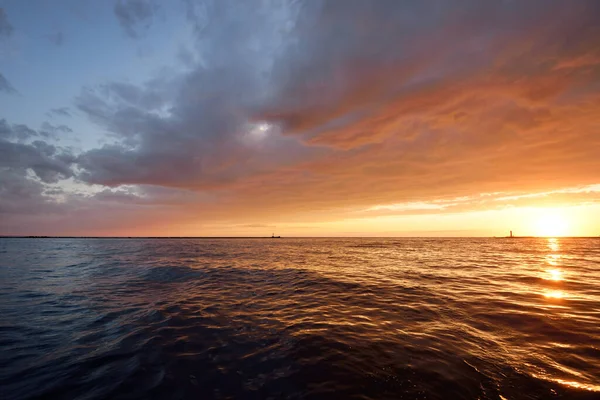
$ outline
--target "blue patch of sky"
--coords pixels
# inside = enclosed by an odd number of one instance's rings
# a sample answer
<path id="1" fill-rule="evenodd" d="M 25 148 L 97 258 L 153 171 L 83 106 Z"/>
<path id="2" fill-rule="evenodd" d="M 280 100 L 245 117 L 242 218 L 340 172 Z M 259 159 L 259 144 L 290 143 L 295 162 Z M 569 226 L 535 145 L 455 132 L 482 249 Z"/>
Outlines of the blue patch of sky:
<path id="1" fill-rule="evenodd" d="M 113 1 L 41 1 L 35 2 L 16 0 L 6 2 L 2 5 L 14 30 L 13 35 L 0 44 L 6 51 L 0 51 L 0 70 L 19 93 L 10 95 L 0 92 L 0 118 L 5 118 L 11 123 L 24 123 L 35 129 L 40 127 L 44 121 L 59 122 L 69 125 L 75 132 L 65 137 L 66 141 L 77 139 L 72 145 L 84 150 L 98 146 L 106 132 L 75 111 L 73 102 L 84 87 L 115 81 L 139 84 L 152 78 L 165 66 L 183 68 L 179 63 L 177 55 L 182 45 L 189 45 L 191 31 L 187 26 L 182 6 L 178 3 L 161 3 L 149 29 L 141 27 L 139 38 L 134 39 L 127 36 L 116 18 Z M 72 118 L 57 117 L 49 118 L 47 113 L 51 108 L 70 107 L 74 112 Z M 64 34 L 64 42 L 59 46 L 48 39 L 48 35 L 59 31 Z"/>

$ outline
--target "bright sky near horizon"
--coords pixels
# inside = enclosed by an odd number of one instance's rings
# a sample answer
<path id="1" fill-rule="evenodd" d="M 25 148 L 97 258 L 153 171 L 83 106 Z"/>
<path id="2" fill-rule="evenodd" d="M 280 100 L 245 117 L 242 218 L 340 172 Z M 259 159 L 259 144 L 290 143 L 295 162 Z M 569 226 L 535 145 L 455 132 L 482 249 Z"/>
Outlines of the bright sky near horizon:
<path id="1" fill-rule="evenodd" d="M 0 0 L 0 235 L 247 236 L 473 236 L 535 235 L 548 236 L 600 236 L 600 2 L 595 0 L 455 1 L 269 0 L 106 0 Z"/>

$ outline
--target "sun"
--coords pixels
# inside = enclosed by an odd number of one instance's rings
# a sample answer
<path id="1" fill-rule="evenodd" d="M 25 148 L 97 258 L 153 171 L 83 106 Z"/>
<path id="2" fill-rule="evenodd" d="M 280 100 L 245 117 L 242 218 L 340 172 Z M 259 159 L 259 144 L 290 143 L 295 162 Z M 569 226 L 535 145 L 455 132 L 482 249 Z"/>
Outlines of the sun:
<path id="1" fill-rule="evenodd" d="M 559 210 L 546 210 L 536 219 L 535 226 L 535 232 L 537 236 L 550 237 L 563 236 L 567 236 L 569 231 L 569 225 L 567 220 Z"/>

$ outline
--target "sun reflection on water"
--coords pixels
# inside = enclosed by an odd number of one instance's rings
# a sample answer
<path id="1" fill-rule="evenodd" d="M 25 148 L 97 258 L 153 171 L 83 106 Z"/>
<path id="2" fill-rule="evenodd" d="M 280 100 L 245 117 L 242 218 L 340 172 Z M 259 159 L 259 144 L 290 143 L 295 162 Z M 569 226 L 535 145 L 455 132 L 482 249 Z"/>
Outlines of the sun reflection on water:
<path id="1" fill-rule="evenodd" d="M 600 385 L 589 383 L 579 382 L 577 381 L 551 377 L 545 374 L 530 373 L 531 375 L 537 378 L 557 383 L 563 386 L 578 389 L 586 390 L 592 392 L 600 392 Z"/>
<path id="2" fill-rule="evenodd" d="M 556 266 L 559 264 L 562 257 L 560 254 L 548 254 L 546 257 L 546 262 L 551 265 Z"/>
<path id="3" fill-rule="evenodd" d="M 600 385 L 588 384 L 575 381 L 570 381 L 562 379 L 557 378 L 552 380 L 562 385 L 578 389 L 582 389 L 595 392 L 600 392 Z"/>
<path id="4" fill-rule="evenodd" d="M 558 281 L 562 281 L 563 279 L 563 272 L 559 269 L 550 269 L 546 271 L 548 274 L 548 280 Z"/>
<path id="5" fill-rule="evenodd" d="M 547 290 L 544 295 L 546 298 L 559 299 L 563 299 L 565 295 L 563 291 L 561 290 Z"/>
<path id="6" fill-rule="evenodd" d="M 560 249 L 560 241 L 556 238 L 548 238 L 547 244 L 548 248 L 552 253 L 545 256 L 545 260 L 547 265 L 551 266 L 551 268 L 546 269 L 543 279 L 548 281 L 561 282 L 564 280 L 564 272 L 562 268 L 560 268 L 562 256 L 561 254 L 556 254 Z M 544 296 L 547 298 L 560 299 L 564 298 L 565 294 L 562 290 L 550 289 L 545 292 Z"/>
<path id="7" fill-rule="evenodd" d="M 548 238 L 548 247 L 554 252 L 558 251 L 560 248 L 560 243 L 558 239 L 556 238 Z"/>

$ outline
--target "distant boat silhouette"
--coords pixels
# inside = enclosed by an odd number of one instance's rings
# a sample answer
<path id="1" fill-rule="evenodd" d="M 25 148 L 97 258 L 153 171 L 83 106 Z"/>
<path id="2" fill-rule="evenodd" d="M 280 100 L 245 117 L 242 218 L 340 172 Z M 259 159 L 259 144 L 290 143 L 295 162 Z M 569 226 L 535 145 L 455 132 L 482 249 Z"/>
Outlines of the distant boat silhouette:
<path id="1" fill-rule="evenodd" d="M 533 236 L 515 236 L 514 237 L 513 232 L 511 229 L 510 234 L 511 235 L 504 237 L 507 238 L 511 239 L 528 238 L 533 238 Z"/>
<path id="2" fill-rule="evenodd" d="M 274 232 L 271 237 L 272 238 L 281 238 L 281 236 L 276 236 L 275 237 Z"/>

